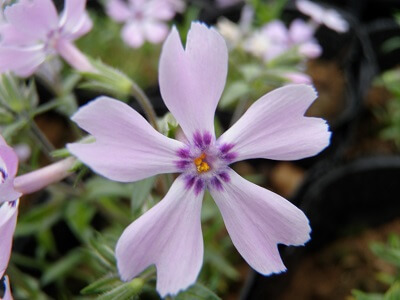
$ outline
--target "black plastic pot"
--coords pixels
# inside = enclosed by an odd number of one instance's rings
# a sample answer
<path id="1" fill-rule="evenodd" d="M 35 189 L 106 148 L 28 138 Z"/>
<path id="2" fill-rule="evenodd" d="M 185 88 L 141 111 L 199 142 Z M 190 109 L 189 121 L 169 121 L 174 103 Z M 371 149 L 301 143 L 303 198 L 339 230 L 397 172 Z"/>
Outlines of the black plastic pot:
<path id="1" fill-rule="evenodd" d="M 283 258 L 288 269 L 287 273 L 267 277 L 254 273 L 249 280 L 246 288 L 243 293 L 242 299 L 251 300 L 256 299 L 279 300 L 279 296 L 289 285 L 293 271 L 300 260 L 307 255 L 311 255 L 337 238 L 346 235 L 354 229 L 373 227 L 387 222 L 400 216 L 399 186 L 400 170 L 400 156 L 376 157 L 364 158 L 345 165 L 337 166 L 326 164 L 312 171 L 306 180 L 292 200 L 297 205 L 302 209 L 309 218 L 312 229 L 312 240 L 303 247 L 286 247 L 281 251 Z"/>

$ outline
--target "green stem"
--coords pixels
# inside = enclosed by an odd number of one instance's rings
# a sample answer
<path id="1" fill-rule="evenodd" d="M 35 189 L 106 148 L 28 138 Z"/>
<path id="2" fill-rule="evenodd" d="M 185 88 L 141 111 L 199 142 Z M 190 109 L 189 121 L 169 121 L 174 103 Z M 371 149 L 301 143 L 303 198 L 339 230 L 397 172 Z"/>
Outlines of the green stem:
<path id="1" fill-rule="evenodd" d="M 137 100 L 143 109 L 149 121 L 154 128 L 158 131 L 158 127 L 157 123 L 156 114 L 152 105 L 149 99 L 145 94 L 141 88 L 134 82 L 132 82 L 131 92 L 132 94 Z"/>
<path id="2" fill-rule="evenodd" d="M 33 114 L 31 114 L 31 117 L 33 117 L 40 114 L 44 113 L 56 108 L 61 105 L 62 105 L 64 101 L 62 100 L 53 100 L 40 106 L 36 108 Z"/>
<path id="3" fill-rule="evenodd" d="M 51 144 L 47 138 L 36 124 L 34 120 L 32 120 L 30 125 L 31 132 L 32 132 L 34 136 L 41 145 L 47 157 L 52 161 L 54 161 L 54 157 L 52 157 L 51 152 L 55 151 L 55 147 Z"/>
<path id="4" fill-rule="evenodd" d="M 137 100 L 143 109 L 150 123 L 153 127 L 155 130 L 159 131 L 156 114 L 152 105 L 149 99 L 145 94 L 141 88 L 134 82 L 132 82 L 131 92 L 132 94 Z M 168 189 L 168 179 L 165 175 L 160 177 L 161 182 L 161 188 L 164 195 L 167 193 Z"/>

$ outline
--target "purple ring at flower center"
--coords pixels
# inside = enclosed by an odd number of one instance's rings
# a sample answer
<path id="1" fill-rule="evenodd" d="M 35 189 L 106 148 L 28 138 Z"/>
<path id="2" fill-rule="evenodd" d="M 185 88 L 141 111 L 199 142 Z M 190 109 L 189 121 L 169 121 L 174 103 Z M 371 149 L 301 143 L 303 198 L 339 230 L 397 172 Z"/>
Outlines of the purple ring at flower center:
<path id="1" fill-rule="evenodd" d="M 178 150 L 177 155 L 179 159 L 176 161 L 176 165 L 183 174 L 185 174 L 184 178 L 186 187 L 188 189 L 194 188 L 194 193 L 197 195 L 206 188 L 214 188 L 222 191 L 224 182 L 229 182 L 230 178 L 228 174 L 228 165 L 237 157 L 237 153 L 233 151 L 234 145 L 225 143 L 221 145 L 217 144 L 212 134 L 206 131 L 202 133 L 198 131 L 193 134 L 192 142 L 185 147 Z"/>
<path id="2" fill-rule="evenodd" d="M 8 176 L 7 172 L 2 168 L 0 168 L 0 183 L 4 183 Z"/>

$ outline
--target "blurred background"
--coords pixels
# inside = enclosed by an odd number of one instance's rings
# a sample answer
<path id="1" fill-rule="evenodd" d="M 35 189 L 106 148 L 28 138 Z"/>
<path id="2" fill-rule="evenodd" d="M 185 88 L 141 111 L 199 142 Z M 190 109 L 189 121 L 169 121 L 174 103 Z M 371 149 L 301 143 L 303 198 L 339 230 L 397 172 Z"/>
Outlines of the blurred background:
<path id="1" fill-rule="evenodd" d="M 332 133 L 331 145 L 317 156 L 293 162 L 254 160 L 234 164 L 233 168 L 248 179 L 285 197 L 305 212 L 311 222 L 312 238 L 304 247 L 279 247 L 287 269 L 286 273 L 265 277 L 254 272 L 236 251 L 228 236 L 221 217 L 210 195 L 206 194 L 202 214 L 205 249 L 204 263 L 197 285 L 173 298 L 192 299 L 353 300 L 400 299 L 400 189 L 400 68 L 400 2 L 395 0 L 343 1 L 312 2 L 327 10 L 335 10 L 347 25 L 346 30 L 338 32 L 324 23 L 312 23 L 310 16 L 300 11 L 295 1 L 221 1 L 193 0 L 184 2 L 184 7 L 167 24 L 176 26 L 184 40 L 191 21 L 198 20 L 216 27 L 226 39 L 230 52 L 227 84 L 217 111 L 216 122 L 217 136 L 231 126 L 259 96 L 277 87 L 294 82 L 312 83 L 318 92 L 319 98 L 308 110 L 307 115 L 327 119 Z M 129 184 L 111 182 L 83 167 L 76 175 L 43 191 L 23 197 L 8 271 L 15 299 L 159 299 L 155 286 L 155 270 L 150 268 L 141 277 L 145 283 L 139 290 L 123 283 L 118 278 L 113 249 L 118 238 L 127 225 L 164 197 L 163 181 L 156 177 Z M 125 92 L 112 89 L 101 90 L 95 79 L 79 74 L 55 59 L 50 69 L 26 80 L 3 74 L 0 84 L 0 98 L 7 100 L 16 114 L 1 110 L 0 126 L 7 141 L 21 151 L 19 173 L 24 173 L 55 160 L 54 151 L 85 135 L 68 119 L 78 107 L 105 93 L 126 102 L 143 114 L 142 109 L 134 97 Z M 120 33 L 122 25 L 106 15 L 106 2 L 88 0 L 87 7 L 94 26 L 89 33 L 77 41 L 77 46 L 87 55 L 122 72 L 135 81 L 147 94 L 159 118 L 159 126 L 165 135 L 174 137 L 179 129 L 163 103 L 158 88 L 157 69 L 162 43 L 146 43 L 134 49 L 122 41 Z M 280 20 L 290 31 L 290 24 L 297 18 L 313 26 L 312 41 L 321 47 L 318 55 L 303 55 L 296 44 L 271 58 L 264 55 L 269 45 L 254 43 L 268 23 Z M 5 91 L 10 81 L 21 93 L 10 99 Z M 55 1 L 61 11 L 64 1 Z"/>

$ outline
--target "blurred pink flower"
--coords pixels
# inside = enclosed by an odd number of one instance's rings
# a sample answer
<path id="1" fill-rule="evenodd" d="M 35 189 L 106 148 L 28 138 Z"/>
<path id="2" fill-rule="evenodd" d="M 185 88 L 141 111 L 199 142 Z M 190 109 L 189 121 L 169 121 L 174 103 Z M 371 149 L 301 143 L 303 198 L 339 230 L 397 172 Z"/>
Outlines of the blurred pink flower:
<path id="1" fill-rule="evenodd" d="M 30 76 L 46 59 L 50 55 L 59 54 L 72 66 L 78 70 L 83 71 L 91 70 L 92 68 L 86 57 L 77 49 L 73 43 L 74 40 L 87 33 L 91 29 L 92 24 L 85 10 L 86 0 L 65 0 L 65 5 L 64 9 L 59 18 L 55 6 L 51 0 L 21 0 L 16 3 L 6 7 L 4 13 L 5 22 L 0 27 L 0 34 L 1 38 L 0 49 L 0 72 L 11 71 L 15 72 L 18 76 Z"/>
<path id="2" fill-rule="evenodd" d="M 163 0 L 170 4 L 172 8 L 175 12 L 183 13 L 186 7 L 185 1 L 183 0 Z"/>
<path id="3" fill-rule="evenodd" d="M 311 1 L 305 0 L 297 0 L 296 5 L 300 12 L 311 17 L 313 21 L 319 25 L 323 24 L 329 28 L 338 32 L 347 32 L 349 28 L 349 24 L 336 10 L 332 9 L 325 8 Z"/>
<path id="4" fill-rule="evenodd" d="M 7 202 L 0 204 L 0 269 L 0 283 L 7 268 L 11 253 L 12 246 L 13 240 L 13 236 L 15 229 L 17 220 L 19 200 Z M 8 277 L 5 275 L 5 292 L 3 298 L 0 298 L 0 300 L 12 300 L 13 298 L 11 294 Z"/>
<path id="5" fill-rule="evenodd" d="M 59 181 L 71 174 L 70 170 L 73 166 L 76 160 L 71 157 L 64 159 L 50 165 L 17 177 L 15 177 L 18 169 L 18 157 L 14 149 L 9 146 L 0 134 L 0 204 L 4 202 L 14 201 L 24 194 L 33 193 L 51 184 Z"/>
<path id="6" fill-rule="evenodd" d="M 13 149 L 9 146 L 7 144 L 4 139 L 0 135 L 0 204 L 9 201 L 13 201 L 19 198 L 22 194 L 14 189 L 14 182 L 15 178 L 18 168 L 18 159 L 17 155 Z"/>
<path id="7" fill-rule="evenodd" d="M 209 190 L 221 212 L 232 241 L 245 260 L 257 271 L 266 275 L 284 271 L 285 267 L 280 257 L 277 244 L 302 245 L 309 240 L 310 226 L 304 213 L 282 197 L 244 179 L 228 166 L 232 163 L 246 159 L 261 158 L 284 160 L 299 159 L 317 154 L 329 144 L 330 133 L 324 119 L 304 117 L 304 113 L 316 97 L 315 89 L 305 85 L 291 85 L 272 91 L 257 100 L 234 125 L 216 140 L 214 128 L 214 114 L 226 81 L 228 61 L 228 52 L 223 37 L 216 31 L 198 23 L 193 23 L 188 33 L 186 47 L 182 45 L 178 32 L 174 27 L 164 44 L 160 59 L 159 74 L 160 90 L 165 103 L 180 125 L 187 139 L 186 143 L 171 139 L 154 130 L 141 115 L 122 102 L 108 97 L 100 97 L 81 108 L 72 118 L 80 127 L 94 136 L 97 141 L 87 144 L 76 143 L 67 145 L 70 151 L 96 172 L 110 179 L 125 182 L 135 181 L 162 173 L 181 173 L 162 200 L 124 230 L 116 246 L 117 265 L 122 280 L 130 280 L 154 263 L 157 270 L 157 289 L 162 297 L 176 293 L 194 283 L 199 273 L 203 260 L 203 241 L 200 220 L 202 201 L 205 190 Z"/>
<path id="8" fill-rule="evenodd" d="M 152 43 L 159 43 L 163 41 L 169 32 L 169 27 L 165 22 L 172 19 L 177 11 L 183 9 L 182 1 L 172 0 L 130 0 L 126 1 L 122 0 L 108 0 L 106 3 L 106 10 L 108 15 L 117 22 L 123 22 L 125 24 L 122 30 L 122 39 L 131 47 L 136 48 L 141 47 L 146 40 Z"/>
<path id="9" fill-rule="evenodd" d="M 308 75 L 304 73 L 292 71 L 288 71 L 283 73 L 282 76 L 288 80 L 289 82 L 297 84 L 312 84 L 312 78 Z"/>
<path id="10" fill-rule="evenodd" d="M 229 49 L 233 49 L 240 46 L 243 42 L 251 30 L 251 25 L 253 21 L 254 15 L 254 11 L 251 5 L 246 5 L 242 8 L 240 19 L 238 23 L 233 22 L 228 19 L 224 17 L 219 18 L 217 25 L 217 29 L 220 34 L 224 37 L 226 42 Z"/>
<path id="11" fill-rule="evenodd" d="M 14 146 L 14 150 L 20 162 L 25 162 L 30 158 L 31 154 L 31 148 L 28 144 L 22 143 Z"/>
<path id="12" fill-rule="evenodd" d="M 322 51 L 321 47 L 315 39 L 313 35 L 315 30 L 310 25 L 299 19 L 293 21 L 288 29 L 282 21 L 278 20 L 272 21 L 263 26 L 260 30 L 256 31 L 247 41 L 244 46 L 246 50 L 254 55 L 262 58 L 266 61 L 269 61 L 296 47 L 297 47 L 300 55 L 310 58 L 314 58 L 319 57 Z"/>
<path id="13" fill-rule="evenodd" d="M 302 55 L 309 58 L 315 58 L 320 56 L 322 52 L 322 48 L 314 37 L 315 29 L 309 24 L 305 22 L 301 19 L 295 19 L 290 25 L 288 33 L 289 39 L 289 45 L 293 47 L 297 46 L 300 53 Z"/>
<path id="14" fill-rule="evenodd" d="M 53 164 L 40 169 L 15 178 L 18 167 L 18 158 L 15 152 L 5 141 L 0 134 L 0 279 L 2 278 L 7 268 L 11 253 L 13 235 L 15 230 L 18 212 L 19 198 L 23 194 L 33 193 L 43 188 L 52 183 L 58 182 L 71 174 L 70 170 L 75 162 L 75 159 L 70 157 Z M 3 300 L 12 299 L 9 287 L 8 278 L 6 278 L 6 291 Z"/>

